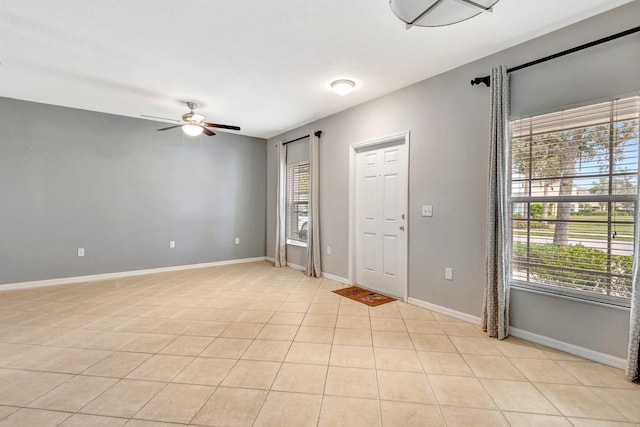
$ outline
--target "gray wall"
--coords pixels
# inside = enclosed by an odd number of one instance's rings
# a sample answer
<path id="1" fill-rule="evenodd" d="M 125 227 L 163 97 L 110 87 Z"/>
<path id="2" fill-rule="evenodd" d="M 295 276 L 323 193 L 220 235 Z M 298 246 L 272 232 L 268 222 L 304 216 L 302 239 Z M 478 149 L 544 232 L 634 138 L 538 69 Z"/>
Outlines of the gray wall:
<path id="1" fill-rule="evenodd" d="M 491 67 L 498 64 L 516 65 L 611 34 L 633 27 L 640 21 L 640 1 L 628 5 L 424 81 L 377 99 L 270 139 L 267 145 L 268 173 L 267 206 L 267 256 L 273 256 L 275 182 L 277 161 L 275 144 L 317 130 L 323 130 L 320 146 L 320 211 L 323 272 L 347 278 L 348 270 L 349 144 L 410 130 L 409 296 L 475 316 L 481 315 L 484 282 L 486 197 L 489 123 L 489 88 L 469 86 L 470 78 L 487 75 Z M 542 110 L 599 97 L 640 89 L 640 51 L 636 35 L 580 54 L 513 74 L 512 89 L 513 102 L 519 113 Z M 618 357 L 626 357 L 629 312 L 513 290 L 512 326 Z M 420 217 L 422 204 L 434 205 L 434 217 Z M 444 280 L 444 267 L 454 267 L 454 282 Z M 615 58 L 598 66 L 602 57 Z M 326 255 L 326 246 L 332 246 L 332 255 Z"/>
<path id="2" fill-rule="evenodd" d="M 162 123 L 0 98 L 0 266 L 0 284 L 190 264 L 265 256 L 265 205 L 266 148 L 264 140 L 218 132 L 216 137 L 183 138 L 180 129 L 156 133 Z M 85 247 L 86 257 L 77 257 L 77 247 Z M 176 249 L 169 249 L 169 240 L 176 240 Z M 240 245 L 234 245 L 235 237 L 240 237 Z"/>

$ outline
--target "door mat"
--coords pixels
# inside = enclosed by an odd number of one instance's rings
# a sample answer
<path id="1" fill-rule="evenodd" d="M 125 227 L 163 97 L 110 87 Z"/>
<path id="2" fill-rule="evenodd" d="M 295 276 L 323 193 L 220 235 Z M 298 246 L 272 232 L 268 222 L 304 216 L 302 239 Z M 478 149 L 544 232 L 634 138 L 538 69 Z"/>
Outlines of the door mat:
<path id="1" fill-rule="evenodd" d="M 372 291 L 355 286 L 345 288 L 333 291 L 333 292 L 356 301 L 360 302 L 369 306 L 376 306 L 390 302 L 396 301 L 396 299 L 379 294 Z"/>

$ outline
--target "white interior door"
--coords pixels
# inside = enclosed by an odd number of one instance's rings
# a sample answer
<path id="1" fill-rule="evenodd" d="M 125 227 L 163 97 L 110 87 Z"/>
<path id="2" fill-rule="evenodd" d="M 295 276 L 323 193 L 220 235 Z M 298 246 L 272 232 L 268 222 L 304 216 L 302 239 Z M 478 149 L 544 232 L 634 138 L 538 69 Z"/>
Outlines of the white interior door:
<path id="1" fill-rule="evenodd" d="M 404 138 L 396 144 L 390 143 L 356 151 L 355 238 L 355 283 L 361 286 L 403 299 L 406 292 L 407 249 L 408 162 L 407 149 Z"/>

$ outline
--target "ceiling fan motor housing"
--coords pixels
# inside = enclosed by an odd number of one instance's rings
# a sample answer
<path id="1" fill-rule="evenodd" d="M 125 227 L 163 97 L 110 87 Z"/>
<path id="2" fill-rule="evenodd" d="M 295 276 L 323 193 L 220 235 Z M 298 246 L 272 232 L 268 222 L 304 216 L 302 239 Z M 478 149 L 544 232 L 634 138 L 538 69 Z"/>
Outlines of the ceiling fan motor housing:
<path id="1" fill-rule="evenodd" d="M 196 113 L 192 111 L 188 113 L 185 113 L 182 117 L 183 121 L 186 122 L 193 122 L 198 123 L 204 120 L 205 116 Z"/>

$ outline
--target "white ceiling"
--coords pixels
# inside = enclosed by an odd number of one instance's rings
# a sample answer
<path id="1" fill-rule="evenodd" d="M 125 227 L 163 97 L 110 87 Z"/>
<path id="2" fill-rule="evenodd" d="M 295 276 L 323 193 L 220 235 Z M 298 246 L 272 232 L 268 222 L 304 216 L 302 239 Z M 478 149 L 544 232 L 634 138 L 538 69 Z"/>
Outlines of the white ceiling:
<path id="1" fill-rule="evenodd" d="M 442 72 L 626 3 L 631 0 L 500 0 L 492 12 L 449 27 L 405 29 L 405 25 L 392 14 L 387 0 L 135 0 L 17 0 L 1 2 L 0 15 L 0 96 L 136 117 L 144 114 L 178 119 L 187 109 L 180 101 L 193 100 L 200 104 L 199 110 L 209 121 L 242 126 L 242 134 L 266 138 L 380 96 Z M 352 95 L 341 97 L 329 91 L 330 81 L 339 78 L 350 78 L 358 83 Z"/>

